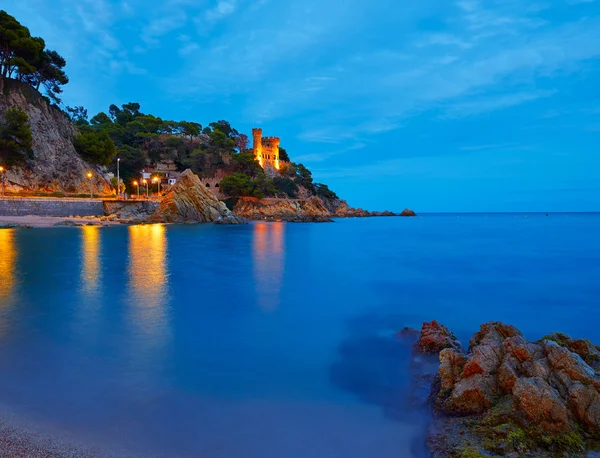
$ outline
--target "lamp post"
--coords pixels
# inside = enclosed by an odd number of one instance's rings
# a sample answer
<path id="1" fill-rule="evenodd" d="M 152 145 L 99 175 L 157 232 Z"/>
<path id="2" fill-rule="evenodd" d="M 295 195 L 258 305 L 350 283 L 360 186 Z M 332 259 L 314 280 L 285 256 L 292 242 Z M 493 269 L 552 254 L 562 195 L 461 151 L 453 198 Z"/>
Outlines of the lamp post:
<path id="1" fill-rule="evenodd" d="M 159 198 L 160 190 L 159 191 L 160 181 L 158 177 L 154 177 L 153 180 L 157 185 L 157 198 Z"/>
<path id="2" fill-rule="evenodd" d="M 5 191 L 4 172 L 4 167 L 2 166 L 0 166 L 0 172 L 1 178 L 0 176 L 2 183 L 1 182 L 2 190 L 2 194 L 1 192 L 2 198 L 3 199 L 4 199 Z"/>
<path id="3" fill-rule="evenodd" d="M 147 180 L 145 179 L 143 179 L 143 183 L 145 186 L 146 187 L 147 199 L 149 198 L 149 188 L 147 184 Z"/>
<path id="4" fill-rule="evenodd" d="M 117 200 L 121 199 L 120 198 L 120 158 L 117 158 Z"/>
<path id="5" fill-rule="evenodd" d="M 93 199 L 93 194 L 92 179 L 93 175 L 91 171 L 88 171 L 87 176 L 87 177 L 90 181 L 90 198 Z"/>
<path id="6" fill-rule="evenodd" d="M 138 181 L 134 181 L 133 184 L 137 189 L 137 197 L 139 201 L 140 196 L 139 185 Z"/>

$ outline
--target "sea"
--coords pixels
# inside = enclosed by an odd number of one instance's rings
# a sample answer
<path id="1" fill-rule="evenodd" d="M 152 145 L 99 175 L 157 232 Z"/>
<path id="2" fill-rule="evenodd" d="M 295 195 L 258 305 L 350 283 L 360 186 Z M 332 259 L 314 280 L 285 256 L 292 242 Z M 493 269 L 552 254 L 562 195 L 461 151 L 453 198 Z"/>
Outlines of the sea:
<path id="1" fill-rule="evenodd" d="M 156 225 L 0 230 L 0 403 L 52 428 L 63 430 L 92 444 L 128 450 L 141 456 L 235 458 L 369 458 L 428 457 L 425 439 L 431 412 L 413 400 L 414 361 L 409 343 L 395 335 L 405 327 L 420 328 L 423 322 L 435 319 L 449 327 L 465 344 L 485 321 L 502 321 L 519 327 L 527 338 L 537 339 L 554 330 L 600 342 L 600 214 L 541 213 L 491 214 L 427 214 L 414 218 L 356 218 L 327 223 L 306 224 L 257 222 L 241 226 L 189 225 Z"/>

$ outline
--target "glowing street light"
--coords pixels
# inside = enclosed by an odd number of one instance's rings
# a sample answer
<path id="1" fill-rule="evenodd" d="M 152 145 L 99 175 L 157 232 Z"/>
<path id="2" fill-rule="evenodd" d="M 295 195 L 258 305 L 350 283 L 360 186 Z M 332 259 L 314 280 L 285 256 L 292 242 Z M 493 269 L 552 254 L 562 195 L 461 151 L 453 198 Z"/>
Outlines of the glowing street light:
<path id="1" fill-rule="evenodd" d="M 153 179 L 153 183 L 154 181 L 157 185 L 157 197 L 159 197 L 160 193 L 160 188 L 159 190 L 160 185 L 160 181 L 158 177 L 155 176 Z"/>
<path id="2" fill-rule="evenodd" d="M 147 184 L 147 180 L 144 178 L 142 181 L 146 188 L 147 196 L 147 200 L 149 197 L 149 188 Z"/>
<path id="3" fill-rule="evenodd" d="M 119 169 L 120 162 L 120 158 L 117 158 L 117 200 L 121 199 L 120 198 L 120 167 Z"/>
<path id="4" fill-rule="evenodd" d="M 88 171 L 87 176 L 87 177 L 90 181 L 90 197 L 93 198 L 93 190 L 92 186 L 93 184 L 91 178 L 92 180 L 93 175 L 91 171 Z"/>
<path id="5" fill-rule="evenodd" d="M 137 189 L 137 197 L 139 201 L 140 195 L 139 185 L 138 181 L 134 181 L 133 184 Z"/>
<path id="6" fill-rule="evenodd" d="M 2 191 L 1 195 L 4 200 L 5 189 L 4 172 L 5 170 L 3 166 L 0 166 L 0 172 L 2 184 Z"/>

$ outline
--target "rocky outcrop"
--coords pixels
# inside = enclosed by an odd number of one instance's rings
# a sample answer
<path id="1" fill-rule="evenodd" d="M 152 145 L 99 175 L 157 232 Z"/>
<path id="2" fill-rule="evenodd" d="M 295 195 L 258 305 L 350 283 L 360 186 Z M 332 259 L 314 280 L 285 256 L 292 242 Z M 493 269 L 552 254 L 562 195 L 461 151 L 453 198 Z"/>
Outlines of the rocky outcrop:
<path id="1" fill-rule="evenodd" d="M 400 214 L 400 216 L 413 217 L 417 216 L 415 212 L 413 210 L 409 209 L 404 209 Z"/>
<path id="2" fill-rule="evenodd" d="M 424 354 L 438 354 L 445 349 L 453 349 L 457 351 L 461 351 L 461 345 L 457 338 L 443 325 L 434 320 L 429 323 L 423 323 L 422 328 L 420 332 L 419 339 L 415 345 L 415 350 Z"/>
<path id="3" fill-rule="evenodd" d="M 271 198 L 259 199 L 251 197 L 240 197 L 235 203 L 233 209 L 234 213 L 248 219 L 255 220 L 280 220 L 292 222 L 326 222 L 331 221 L 331 213 L 325 206 L 322 200 L 317 197 L 313 196 L 307 199 L 291 199 Z"/>
<path id="4" fill-rule="evenodd" d="M 72 124 L 58 108 L 52 106 L 33 88 L 17 81 L 0 78 L 0 117 L 8 108 L 19 107 L 28 115 L 33 137 L 32 149 L 34 157 L 27 167 L 9 169 L 6 173 L 6 191 L 11 192 L 29 191 L 40 192 L 55 192 L 90 195 L 90 182 L 86 175 L 88 171 L 93 170 L 92 186 L 94 194 L 111 195 L 113 191 L 108 180 L 100 169 L 91 166 L 82 160 L 75 150 L 72 141 L 76 131 Z"/>
<path id="5" fill-rule="evenodd" d="M 572 339 L 562 334 L 552 334 L 537 342 L 529 342 L 515 327 L 496 322 L 482 324 L 479 332 L 472 337 L 467 355 L 455 348 L 445 348 L 439 353 L 440 367 L 432 392 L 432 398 L 438 415 L 435 420 L 429 442 L 435 457 L 460 456 L 529 456 L 533 457 L 568 456 L 580 456 L 592 442 L 600 439 L 600 366 L 598 348 L 588 341 Z"/>
<path id="6" fill-rule="evenodd" d="M 246 221 L 228 210 L 224 203 L 220 201 L 203 185 L 198 177 L 188 169 L 182 173 L 176 184 L 172 186 L 154 213 L 149 219 L 150 222 L 183 223 L 202 223 L 215 222 L 221 224 L 242 224 Z"/>
<path id="7" fill-rule="evenodd" d="M 293 222 L 330 222 L 334 218 L 382 216 L 399 216 L 390 211 L 378 212 L 373 212 L 349 206 L 345 200 L 324 198 L 319 196 L 309 196 L 296 199 L 282 198 L 267 198 L 261 199 L 250 197 L 242 197 L 227 200 L 235 213 L 252 220 L 269 220 L 276 221 L 281 220 Z"/>

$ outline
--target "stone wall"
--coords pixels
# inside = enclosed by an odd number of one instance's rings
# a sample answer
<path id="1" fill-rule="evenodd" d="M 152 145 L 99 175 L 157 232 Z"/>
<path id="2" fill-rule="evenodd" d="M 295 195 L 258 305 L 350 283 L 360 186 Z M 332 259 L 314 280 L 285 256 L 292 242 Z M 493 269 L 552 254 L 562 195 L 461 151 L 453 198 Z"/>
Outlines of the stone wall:
<path id="1" fill-rule="evenodd" d="M 78 199 L 58 199 L 28 198 L 24 199 L 18 198 L 0 198 L 0 216 L 25 216 L 29 215 L 61 217 L 76 216 L 101 216 L 105 215 L 104 204 L 102 200 Z"/>
<path id="2" fill-rule="evenodd" d="M 107 200 L 103 202 L 104 214 L 109 215 L 118 214 L 127 217 L 141 217 L 144 215 L 150 215 L 157 209 L 160 203 L 157 201 L 148 201 L 142 200 L 138 201 L 134 200 L 123 201 L 111 200 Z"/>

